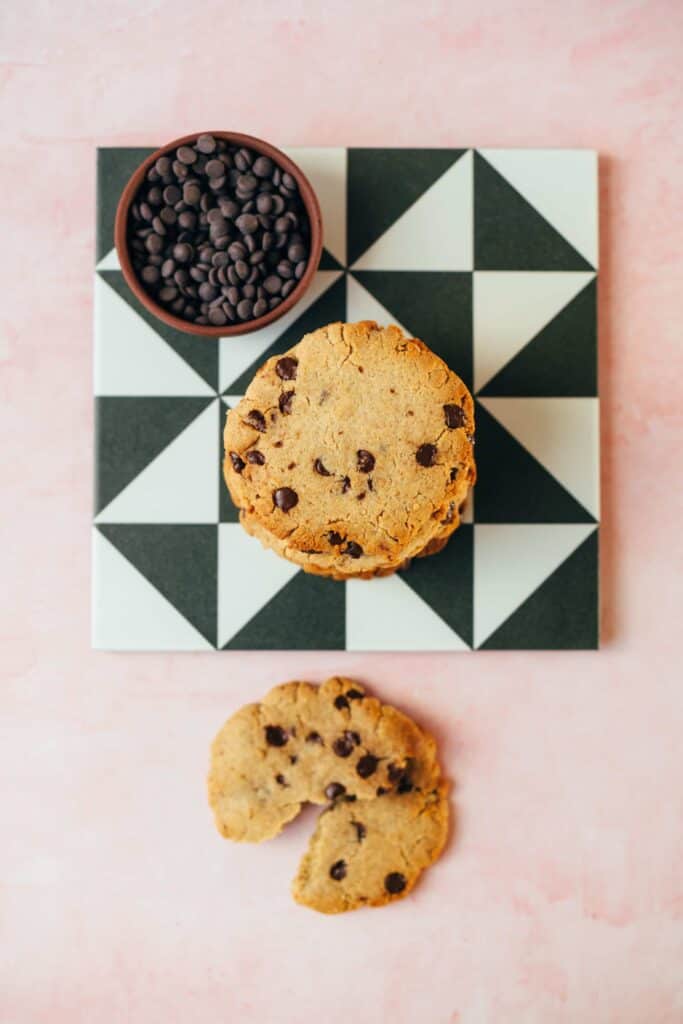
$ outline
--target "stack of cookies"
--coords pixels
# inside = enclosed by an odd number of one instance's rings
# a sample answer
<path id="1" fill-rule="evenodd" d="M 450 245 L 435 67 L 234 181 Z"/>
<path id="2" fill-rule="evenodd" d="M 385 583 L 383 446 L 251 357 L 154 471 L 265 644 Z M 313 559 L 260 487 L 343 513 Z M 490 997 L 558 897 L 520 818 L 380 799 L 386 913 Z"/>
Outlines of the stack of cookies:
<path id="1" fill-rule="evenodd" d="M 298 814 L 305 801 L 328 806 L 321 816 L 292 886 L 295 900 L 323 913 L 335 913 L 367 906 L 379 906 L 408 894 L 423 870 L 439 856 L 447 837 L 448 819 L 447 787 L 441 778 L 433 739 L 401 712 L 367 695 L 360 684 L 336 676 L 319 687 L 305 682 L 290 682 L 274 688 L 260 703 L 245 706 L 226 723 L 213 743 L 208 786 L 209 799 L 220 833 L 236 841 L 259 842 L 273 837 Z"/>
<path id="2" fill-rule="evenodd" d="M 353 324 L 334 323 L 307 335 L 286 354 L 268 360 L 256 374 L 243 400 L 228 414 L 224 435 L 225 449 L 224 476 L 244 528 L 261 542 L 309 572 L 338 579 L 386 575 L 406 566 L 413 557 L 439 552 L 459 524 L 462 507 L 475 478 L 473 401 L 464 383 L 421 341 L 405 337 L 397 326 L 382 328 L 372 321 Z"/>

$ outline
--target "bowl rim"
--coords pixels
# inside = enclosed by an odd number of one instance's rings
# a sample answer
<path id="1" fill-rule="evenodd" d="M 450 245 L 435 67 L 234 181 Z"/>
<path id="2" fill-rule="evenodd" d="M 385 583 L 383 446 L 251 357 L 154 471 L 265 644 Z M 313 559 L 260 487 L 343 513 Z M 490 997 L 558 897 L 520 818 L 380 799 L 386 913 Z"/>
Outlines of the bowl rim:
<path id="1" fill-rule="evenodd" d="M 114 242 L 123 276 L 134 295 L 155 317 L 173 328 L 192 335 L 211 338 L 236 336 L 257 331 L 274 322 L 291 310 L 308 289 L 319 266 L 323 244 L 321 211 L 317 196 L 309 180 L 301 169 L 289 156 L 267 141 L 244 133 L 217 130 L 193 132 L 175 139 L 158 148 L 142 161 L 131 175 L 118 200 L 114 225 Z M 306 271 L 292 292 L 274 309 L 254 320 L 220 326 L 196 324 L 181 318 L 166 310 L 149 295 L 140 282 L 133 268 L 127 242 L 127 226 L 130 207 L 147 172 L 159 157 L 180 146 L 194 141 L 205 134 L 256 150 L 260 154 L 269 157 L 296 179 L 310 225 L 310 253 Z"/>

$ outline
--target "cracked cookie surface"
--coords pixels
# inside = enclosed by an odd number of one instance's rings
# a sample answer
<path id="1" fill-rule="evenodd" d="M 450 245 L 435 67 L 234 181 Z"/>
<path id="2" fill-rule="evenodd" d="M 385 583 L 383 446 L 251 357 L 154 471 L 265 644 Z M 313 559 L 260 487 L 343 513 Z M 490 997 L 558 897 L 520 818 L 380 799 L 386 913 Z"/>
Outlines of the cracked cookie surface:
<path id="1" fill-rule="evenodd" d="M 263 543 L 310 572 L 340 578 L 384 574 L 400 568 L 407 559 L 436 550 L 460 524 L 460 509 L 475 478 L 473 398 L 461 380 L 421 341 L 405 337 L 397 326 L 382 328 L 370 321 L 353 324 L 331 324 L 310 334 L 282 356 L 271 358 L 259 369 L 240 404 L 226 415 L 224 476 L 244 528 Z"/>

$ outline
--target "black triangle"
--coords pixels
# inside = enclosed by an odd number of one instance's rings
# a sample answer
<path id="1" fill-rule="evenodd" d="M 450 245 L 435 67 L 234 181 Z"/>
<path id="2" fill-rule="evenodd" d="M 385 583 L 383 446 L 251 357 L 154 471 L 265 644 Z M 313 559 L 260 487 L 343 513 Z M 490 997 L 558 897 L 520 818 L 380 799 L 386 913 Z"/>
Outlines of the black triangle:
<path id="1" fill-rule="evenodd" d="M 590 270 L 594 269 L 546 219 L 496 170 L 476 151 L 474 157 L 474 245 L 476 270 Z"/>
<path id="2" fill-rule="evenodd" d="M 347 201 L 347 226 L 348 264 L 352 265 L 384 231 L 414 203 L 434 182 L 467 151 L 462 149 L 387 149 L 363 149 L 349 148 L 348 154 Z"/>
<path id="3" fill-rule="evenodd" d="M 248 387 L 257 369 L 272 356 L 287 350 L 300 341 L 304 335 L 322 326 L 338 321 L 346 321 L 346 277 L 342 275 L 292 324 L 242 373 L 240 377 L 222 390 L 227 394 L 244 394 Z"/>
<path id="4" fill-rule="evenodd" d="M 597 290 L 595 278 L 572 300 L 509 362 L 487 383 L 480 393 L 484 396 L 570 397 L 587 397 L 597 395 Z"/>
<path id="5" fill-rule="evenodd" d="M 295 650 L 343 650 L 345 646 L 345 583 L 307 574 L 302 571 L 295 576 L 225 645 L 224 649 Z"/>
<path id="6" fill-rule="evenodd" d="M 97 397 L 95 409 L 95 445 L 96 457 L 95 510 L 98 514 L 109 502 L 212 402 L 215 398 L 155 397 Z"/>
<path id="7" fill-rule="evenodd" d="M 353 276 L 411 333 L 422 340 L 434 351 L 461 377 L 468 387 L 472 387 L 472 273 L 419 271 L 354 271 Z"/>
<path id="8" fill-rule="evenodd" d="M 219 476 L 219 523 L 239 523 L 239 511 L 233 503 L 224 479 L 222 466 L 224 449 L 223 436 L 227 412 L 231 407 L 222 399 L 219 404 L 219 441 L 220 463 L 218 468 Z"/>
<path id="9" fill-rule="evenodd" d="M 473 640 L 473 526 L 463 523 L 451 537 L 445 549 L 437 555 L 413 559 L 410 568 L 400 577 L 471 647 Z"/>
<path id="10" fill-rule="evenodd" d="M 212 338 L 196 337 L 174 329 L 164 323 L 148 311 L 136 298 L 126 283 L 122 273 L 118 271 L 109 271 L 102 270 L 97 273 L 147 324 L 216 391 L 218 387 L 218 363 L 219 339 Z"/>
<path id="11" fill-rule="evenodd" d="M 114 246 L 114 223 L 116 211 L 121 194 L 130 177 L 140 164 L 153 152 L 153 148 L 123 147 L 113 147 L 97 149 L 97 213 L 96 236 L 96 262 L 100 261 Z"/>
<path id="12" fill-rule="evenodd" d="M 318 270 L 342 270 L 343 268 L 341 264 L 336 259 L 327 249 L 323 248 L 321 258 L 318 266 Z"/>
<path id="13" fill-rule="evenodd" d="M 481 649 L 532 649 L 543 650 L 594 649 L 599 646 L 598 557 L 598 533 L 597 528 L 482 645 Z"/>
<path id="14" fill-rule="evenodd" d="M 476 456 L 478 479 L 474 494 L 476 521 L 484 523 L 590 523 L 595 521 L 588 511 L 477 401 L 475 414 L 476 424 Z"/>
<path id="15" fill-rule="evenodd" d="M 217 525 L 179 525 L 99 524 L 98 529 L 193 626 L 212 644 L 216 645 L 217 615 Z"/>

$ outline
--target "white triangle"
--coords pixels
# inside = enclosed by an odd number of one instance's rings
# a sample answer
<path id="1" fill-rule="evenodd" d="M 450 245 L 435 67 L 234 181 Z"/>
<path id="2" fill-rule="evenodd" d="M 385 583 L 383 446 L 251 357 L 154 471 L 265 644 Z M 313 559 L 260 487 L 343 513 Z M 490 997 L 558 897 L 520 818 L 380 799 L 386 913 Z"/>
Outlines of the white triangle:
<path id="1" fill-rule="evenodd" d="M 481 154 L 533 207 L 594 267 L 598 267 L 598 173 L 597 152 L 590 150 L 534 149 L 481 149 Z"/>
<path id="2" fill-rule="evenodd" d="M 219 442 L 216 399 L 198 416 L 129 483 L 97 517 L 97 522 L 123 523 L 216 523 L 218 519 L 219 481 Z"/>
<path id="3" fill-rule="evenodd" d="M 321 209 L 323 229 L 323 245 L 344 266 L 346 262 L 346 208 L 347 186 L 347 150 L 343 147 L 293 147 L 286 150 L 287 154 L 298 164 L 303 172 L 309 179 L 317 195 Z"/>
<path id="4" fill-rule="evenodd" d="M 95 649 L 141 651 L 164 650 L 213 650 L 212 646 L 136 568 L 95 528 L 93 532 L 93 591 L 92 644 Z"/>
<path id="5" fill-rule="evenodd" d="M 378 302 L 374 296 L 350 274 L 347 277 L 347 318 L 350 323 L 365 320 L 371 320 L 376 322 L 381 326 L 387 326 L 393 323 L 400 328 L 406 336 L 412 336 L 410 332 L 398 322 L 394 315 Z"/>
<path id="6" fill-rule="evenodd" d="M 218 647 L 222 648 L 277 592 L 302 569 L 298 566 L 264 548 L 259 541 L 249 535 L 237 524 L 220 524 L 218 543 Z"/>
<path id="7" fill-rule="evenodd" d="M 346 650 L 375 651 L 459 651 L 471 649 L 397 574 L 391 576 L 369 580 L 349 580 L 346 584 Z"/>
<path id="8" fill-rule="evenodd" d="M 116 248 L 112 248 L 96 265 L 96 270 L 120 270 L 120 262 Z"/>
<path id="9" fill-rule="evenodd" d="M 486 398 L 479 401 L 596 519 L 599 515 L 599 403 L 597 398 Z"/>
<path id="10" fill-rule="evenodd" d="M 95 275 L 95 335 L 94 374 L 95 394 L 99 396 L 210 396 L 216 393 L 103 279 Z"/>
<path id="11" fill-rule="evenodd" d="M 473 191 L 472 152 L 468 151 L 419 197 L 355 263 L 352 269 L 365 270 L 403 270 L 470 271 L 473 266 Z"/>
<path id="12" fill-rule="evenodd" d="M 479 647 L 554 571 L 596 528 L 594 524 L 476 524 L 474 528 L 474 646 Z"/>
<path id="13" fill-rule="evenodd" d="M 473 274 L 473 330 L 475 391 L 478 391 L 563 309 L 595 275 L 591 272 L 486 272 L 478 271 Z"/>
<path id="14" fill-rule="evenodd" d="M 223 391 L 234 381 L 292 325 L 330 287 L 341 277 L 342 271 L 317 271 L 308 290 L 298 303 L 280 319 L 257 331 L 234 337 L 221 338 L 219 344 L 219 390 Z"/>

